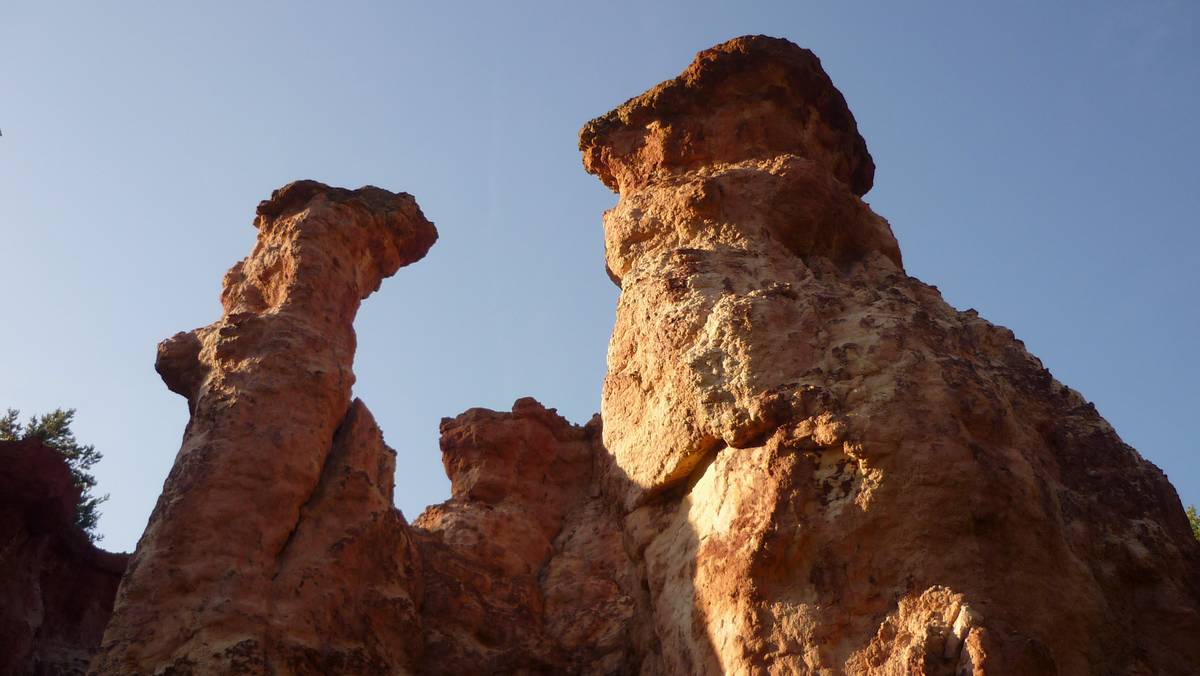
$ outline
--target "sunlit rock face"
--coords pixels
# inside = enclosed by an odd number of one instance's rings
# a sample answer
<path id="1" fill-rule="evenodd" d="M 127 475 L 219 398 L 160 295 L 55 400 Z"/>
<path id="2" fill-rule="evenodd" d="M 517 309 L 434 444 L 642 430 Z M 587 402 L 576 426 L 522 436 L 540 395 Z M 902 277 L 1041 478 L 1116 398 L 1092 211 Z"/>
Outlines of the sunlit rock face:
<path id="1" fill-rule="evenodd" d="M 843 267 L 868 265 L 902 274 L 899 249 L 888 225 L 857 197 L 871 186 L 874 166 L 844 100 L 811 53 L 782 40 L 743 37 L 701 53 L 680 77 L 660 85 L 583 127 L 580 143 L 586 168 L 621 193 L 620 201 L 605 217 L 606 265 L 623 290 L 610 352 L 602 415 L 607 422 L 605 442 L 636 489 L 655 492 L 680 484 L 715 448 L 760 442 L 807 394 L 797 379 L 816 362 L 805 350 L 824 317 L 821 297 L 798 297 L 811 273 L 803 260 Z"/>
<path id="2" fill-rule="evenodd" d="M 400 267 L 422 258 L 438 236 L 411 196 L 369 187 L 351 192 L 306 180 L 283 187 L 260 205 L 254 224 L 259 234 L 252 253 L 226 273 L 221 298 L 224 313 L 218 322 L 160 343 L 156 367 L 170 389 L 188 398 L 191 415 L 182 446 L 121 587 L 114 615 L 93 670 L 103 673 L 148 673 L 174 670 L 182 673 L 367 671 L 407 662 L 420 643 L 416 598 L 420 574 L 402 518 L 392 507 L 393 457 L 365 406 L 350 399 L 355 338 L 352 322 L 360 303 Z"/>
<path id="3" fill-rule="evenodd" d="M 620 523 L 597 489 L 601 460 L 599 420 L 577 427 L 530 398 L 518 400 L 509 414 L 475 408 L 442 424 L 442 451 L 454 493 L 449 501 L 429 508 L 412 527 L 392 504 L 395 456 L 365 405 L 351 396 L 355 339 L 352 323 L 359 304 L 399 268 L 422 258 L 438 236 L 411 196 L 369 187 L 352 191 L 305 181 L 284 186 L 258 207 L 258 239 L 250 255 L 225 275 L 222 318 L 210 326 L 174 336 L 159 345 L 157 368 L 169 388 L 187 398 L 191 416 L 180 452 L 120 588 L 113 616 L 90 671 L 100 674 L 305 674 L 624 673 L 638 660 L 633 633 L 636 576 L 622 546 Z"/>
<path id="4" fill-rule="evenodd" d="M 475 408 L 441 423 L 441 452 L 453 495 L 409 523 L 391 504 L 396 457 L 364 404 L 352 398 L 355 311 L 385 278 L 425 255 L 437 236 L 411 196 L 371 188 L 349 191 L 306 181 L 284 187 L 259 206 L 254 251 L 226 275 L 220 321 L 161 343 L 156 366 L 169 388 L 187 398 L 191 414 L 181 450 L 129 568 L 92 671 L 99 674 L 759 674 L 1186 674 L 1200 661 L 1200 551 L 1167 478 L 1125 444 L 1081 396 L 1056 381 L 1010 332 L 945 304 L 936 289 L 906 275 L 891 227 L 860 198 L 871 188 L 875 168 L 846 103 L 812 54 L 784 40 L 744 36 L 700 53 L 684 73 L 585 126 L 580 139 L 585 167 L 620 195 L 604 219 L 607 270 L 621 288 L 600 417 L 578 427 L 532 399 L 519 399 L 508 413 Z"/>
<path id="5" fill-rule="evenodd" d="M 620 195 L 604 218 L 607 268 L 621 288 L 602 401 L 605 446 L 613 459 L 605 489 L 623 513 L 627 545 L 647 590 L 643 605 L 657 646 L 648 663 L 658 673 L 1190 673 L 1200 661 L 1200 555 L 1174 491 L 1162 473 L 1125 444 L 1084 398 L 1055 379 L 1010 331 L 946 304 L 936 289 L 906 275 L 889 225 L 863 202 L 875 169 L 852 116 L 813 54 L 784 40 L 745 36 L 705 51 L 681 74 L 583 127 L 580 143 L 585 167 Z"/>

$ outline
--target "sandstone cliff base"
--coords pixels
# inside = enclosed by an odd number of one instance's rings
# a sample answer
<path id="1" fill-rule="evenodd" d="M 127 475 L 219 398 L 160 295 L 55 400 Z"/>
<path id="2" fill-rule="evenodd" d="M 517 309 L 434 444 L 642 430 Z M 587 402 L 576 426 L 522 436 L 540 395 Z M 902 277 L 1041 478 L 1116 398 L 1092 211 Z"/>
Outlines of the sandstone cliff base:
<path id="1" fill-rule="evenodd" d="M 505 414 L 477 409 L 442 423 L 442 452 L 454 495 L 410 524 L 392 507 L 393 454 L 363 403 L 351 398 L 354 312 L 383 279 L 423 256 L 437 236 L 410 196 L 369 188 L 351 191 L 305 182 L 288 185 L 258 207 L 256 248 L 226 275 L 221 320 L 162 343 L 157 366 L 169 388 L 187 397 L 192 415 L 179 456 L 121 588 L 94 673 L 520 673 L 1187 674 L 1200 662 L 1200 551 L 1167 478 L 1128 446 L 1080 395 L 1056 381 L 1010 332 L 946 304 L 935 289 L 907 275 L 891 227 L 861 199 L 873 183 L 874 165 L 847 105 L 811 53 L 783 40 L 746 36 L 703 51 L 682 74 L 586 125 L 579 138 L 585 167 L 620 195 L 604 219 L 607 269 L 621 288 L 599 418 L 579 428 L 528 398 Z"/>

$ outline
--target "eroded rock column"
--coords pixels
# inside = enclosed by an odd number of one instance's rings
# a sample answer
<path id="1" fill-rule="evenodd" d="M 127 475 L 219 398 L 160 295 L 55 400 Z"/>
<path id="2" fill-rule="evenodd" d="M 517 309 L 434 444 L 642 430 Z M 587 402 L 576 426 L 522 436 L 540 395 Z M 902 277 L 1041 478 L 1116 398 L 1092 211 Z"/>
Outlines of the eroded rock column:
<path id="1" fill-rule="evenodd" d="M 411 196 L 368 187 L 352 191 L 303 180 L 280 189 L 257 207 L 258 238 L 252 253 L 226 273 L 222 294 L 223 317 L 212 325 L 173 337 L 160 344 L 156 367 L 170 389 L 188 398 L 191 416 L 177 459 L 120 588 L 114 616 L 92 670 L 98 673 L 335 673 L 401 671 L 420 642 L 414 595 L 419 594 L 419 570 L 409 551 L 407 528 L 392 506 L 393 455 L 364 405 L 350 400 L 355 337 L 352 323 L 359 304 L 400 267 L 421 259 L 438 236 Z"/>
<path id="2" fill-rule="evenodd" d="M 651 635 L 643 668 L 658 673 L 1050 674 L 1055 673 L 1188 673 L 1200 658 L 1200 549 L 1187 527 L 1178 498 L 1162 473 L 1124 443 L 1084 398 L 1056 381 L 1008 330 L 945 304 L 936 289 L 906 275 L 891 228 L 860 199 L 872 185 L 874 166 L 852 115 L 813 54 L 784 40 L 756 36 L 736 39 L 700 53 L 686 71 L 585 126 L 579 139 L 585 167 L 620 195 L 604 218 L 607 266 L 621 290 L 602 401 L 605 445 L 612 458 L 604 490 L 623 510 L 627 547 L 644 582 L 640 618 Z"/>

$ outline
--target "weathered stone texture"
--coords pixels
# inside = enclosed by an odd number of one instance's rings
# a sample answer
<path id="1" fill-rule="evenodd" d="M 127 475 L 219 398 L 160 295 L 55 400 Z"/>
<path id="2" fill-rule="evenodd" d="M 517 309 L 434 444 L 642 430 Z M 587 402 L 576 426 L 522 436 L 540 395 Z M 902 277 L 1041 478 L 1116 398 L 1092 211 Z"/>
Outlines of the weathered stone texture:
<path id="1" fill-rule="evenodd" d="M 599 418 L 584 427 L 575 427 L 531 398 L 516 401 L 511 414 L 475 409 L 441 423 L 443 460 L 452 483 L 452 499 L 427 509 L 413 525 L 427 573 L 424 612 L 427 630 L 425 661 L 419 671 L 432 674 L 496 673 L 624 673 L 632 659 L 633 571 L 622 546 L 618 521 L 602 501 L 594 480 L 598 462 L 605 457 L 599 445 Z"/>
<path id="2" fill-rule="evenodd" d="M 1200 663 L 1200 552 L 1167 477 L 1125 444 L 1082 396 L 1058 382 L 1010 331 L 946 304 L 936 289 L 907 275 L 891 227 L 860 198 L 870 189 L 875 167 L 845 101 L 812 54 L 785 40 L 742 37 L 702 52 L 685 72 L 587 125 L 579 137 L 585 167 L 620 195 L 604 219 L 607 268 L 621 288 L 599 418 L 576 427 L 532 399 L 519 399 L 508 414 L 475 408 L 442 424 L 442 452 L 453 495 L 409 524 L 391 505 L 394 457 L 364 404 L 351 400 L 354 312 L 382 279 L 423 256 L 437 235 L 410 197 L 371 188 L 351 192 L 304 181 L 286 187 L 260 206 L 256 249 L 226 275 L 221 321 L 162 343 L 157 367 L 170 388 L 188 398 L 192 414 L 181 451 L 124 582 L 95 673 L 152 673 L 1017 674 L 1188 674 Z"/>
<path id="3" fill-rule="evenodd" d="M 849 112 L 812 54 L 783 40 L 747 36 L 703 52 L 683 74 L 586 126 L 580 136 L 585 166 L 621 195 L 605 218 L 607 267 L 622 288 L 603 393 L 604 443 L 614 460 L 607 486 L 624 510 L 627 539 L 647 580 L 662 673 L 1189 673 L 1200 660 L 1200 552 L 1165 475 L 1124 444 L 1084 398 L 1056 381 L 1008 330 L 945 304 L 937 290 L 905 274 L 891 228 L 858 197 L 870 187 L 871 162 Z"/>
<path id="4" fill-rule="evenodd" d="M 416 614 L 406 530 L 387 525 L 402 522 L 391 506 L 393 456 L 365 408 L 350 399 L 355 338 L 352 322 L 360 302 L 400 267 L 422 258 L 437 236 L 411 196 L 369 187 L 351 192 L 304 180 L 284 186 L 258 207 L 254 251 L 226 274 L 221 298 L 224 312 L 218 323 L 165 340 L 159 347 L 158 370 L 170 388 L 188 398 L 192 414 L 181 449 L 121 587 L 114 616 L 93 669 L 103 673 L 270 671 L 354 673 L 406 659 Z M 386 629 L 376 632 L 370 618 L 383 611 Z"/>

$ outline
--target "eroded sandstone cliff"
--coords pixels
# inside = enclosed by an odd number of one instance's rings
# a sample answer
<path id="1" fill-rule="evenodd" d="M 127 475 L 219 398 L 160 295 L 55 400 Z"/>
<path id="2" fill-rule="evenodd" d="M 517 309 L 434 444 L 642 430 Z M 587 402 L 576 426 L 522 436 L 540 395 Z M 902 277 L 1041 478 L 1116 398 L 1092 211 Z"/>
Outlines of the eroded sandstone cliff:
<path id="1" fill-rule="evenodd" d="M 442 452 L 453 495 L 409 524 L 391 505 L 395 457 L 363 403 L 351 400 L 354 312 L 382 279 L 423 256 L 437 235 L 410 197 L 371 188 L 348 192 L 307 181 L 288 185 L 259 207 L 255 251 L 226 275 L 221 321 L 162 343 L 157 367 L 170 388 L 188 398 L 192 414 L 182 448 L 123 584 L 95 673 L 541 673 L 642 674 L 739 673 L 972 674 L 1190 673 L 1200 656 L 1200 551 L 1167 478 L 1127 446 L 1080 395 L 1057 382 L 1009 331 L 945 304 L 937 290 L 907 275 L 891 227 L 860 198 L 872 185 L 874 165 L 845 101 L 811 53 L 783 40 L 745 36 L 705 51 L 680 75 L 585 126 L 579 138 L 585 166 L 620 196 L 604 219 L 607 268 L 621 288 L 600 417 L 578 427 L 529 398 L 505 413 L 476 409 L 442 422 Z"/>
<path id="2" fill-rule="evenodd" d="M 1200 550 L 1188 530 L 1178 498 L 1163 474 L 1126 445 L 1081 395 L 1057 382 L 1009 331 L 946 304 L 935 289 L 905 274 L 891 228 L 859 198 L 870 188 L 874 168 L 848 108 L 811 53 L 783 40 L 747 36 L 702 52 L 685 72 L 587 125 L 580 136 L 585 167 L 621 195 L 604 219 L 608 269 L 622 287 L 603 395 L 604 444 L 614 460 L 607 486 L 624 511 L 624 528 L 636 567 L 647 580 L 658 651 L 647 658 L 663 673 L 1190 673 L 1200 660 Z"/>
<path id="3" fill-rule="evenodd" d="M 225 276 L 221 321 L 160 343 L 157 368 L 169 388 L 187 398 L 192 415 L 179 454 L 123 583 L 93 674 L 198 673 L 382 674 L 397 673 L 624 673 L 636 662 L 631 633 L 633 572 L 615 519 L 596 487 L 600 464 L 599 421 L 576 427 L 532 399 L 519 400 L 510 414 L 474 409 L 442 423 L 442 451 L 454 493 L 449 501 L 429 508 L 412 527 L 392 504 L 395 457 L 363 402 L 351 399 L 354 315 L 360 302 L 400 267 L 421 258 L 437 237 L 411 197 L 370 187 L 351 192 L 308 181 L 287 185 L 258 207 L 256 247 Z"/>

